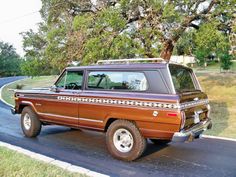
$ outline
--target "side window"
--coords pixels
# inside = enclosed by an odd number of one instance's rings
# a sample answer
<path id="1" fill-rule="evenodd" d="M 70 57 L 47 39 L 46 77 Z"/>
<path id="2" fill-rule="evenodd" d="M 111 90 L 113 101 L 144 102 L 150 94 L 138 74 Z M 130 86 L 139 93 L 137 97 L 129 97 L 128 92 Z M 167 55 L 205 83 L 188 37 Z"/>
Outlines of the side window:
<path id="1" fill-rule="evenodd" d="M 80 90 L 82 87 L 83 76 L 83 72 L 81 71 L 69 71 L 65 72 L 63 76 L 61 78 L 57 83 L 56 86 L 60 88 L 68 89 L 73 90 Z"/>
<path id="2" fill-rule="evenodd" d="M 96 89 L 115 90 L 123 90 L 140 91 L 144 91 L 148 89 L 148 85 L 147 80 L 143 72 L 121 72 L 123 71 L 117 72 L 111 72 L 105 71 L 103 72 L 90 72 L 88 78 L 88 88 L 92 89 Z"/>

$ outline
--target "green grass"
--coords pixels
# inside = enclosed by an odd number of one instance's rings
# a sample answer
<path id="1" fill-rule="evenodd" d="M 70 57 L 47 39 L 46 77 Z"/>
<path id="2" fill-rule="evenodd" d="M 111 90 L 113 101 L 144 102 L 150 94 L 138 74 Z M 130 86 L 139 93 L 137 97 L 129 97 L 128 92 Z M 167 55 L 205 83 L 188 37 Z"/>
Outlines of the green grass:
<path id="1" fill-rule="evenodd" d="M 3 147 L 0 147 L 0 176 L 3 177 L 46 177 L 50 176 L 55 177 L 62 177 L 60 176 L 67 177 L 79 177 L 86 176 L 78 173 L 72 173 L 62 169 L 53 165 L 51 165 L 38 161 L 14 151 Z"/>
<path id="2" fill-rule="evenodd" d="M 207 66 L 208 67 L 196 67 L 196 65 L 193 69 L 197 72 L 200 71 L 215 72 L 220 73 L 218 72 L 223 72 L 223 71 L 220 67 L 220 62 L 216 62 L 212 61 L 208 63 Z M 230 72 L 236 72 L 236 61 L 232 61 L 232 64 L 230 68 Z"/>
<path id="3" fill-rule="evenodd" d="M 236 138 L 236 79 L 236 74 L 232 73 L 198 73 L 197 75 L 199 79 L 201 85 L 203 89 L 207 94 L 209 98 L 212 109 L 211 117 L 213 121 L 213 128 L 207 131 L 206 134 L 227 137 L 232 138 Z M 17 84 L 24 84 L 23 89 L 38 87 L 47 87 L 53 84 L 57 76 L 45 76 L 43 77 L 39 77 L 32 79 L 27 79 L 14 84 L 10 85 L 3 90 L 3 97 L 8 103 L 13 103 L 12 94 L 13 92 L 8 90 L 13 88 L 15 88 Z"/>
<path id="4" fill-rule="evenodd" d="M 22 80 L 16 82 L 5 87 L 4 88 L 2 91 L 2 97 L 6 102 L 11 104 L 14 105 L 14 101 L 13 97 L 14 91 L 11 89 L 17 89 L 17 87 L 19 87 L 24 86 L 21 88 L 25 90 L 28 89 L 37 88 L 48 87 L 52 86 L 55 81 L 56 81 L 57 77 L 58 76 L 41 76 L 39 77 L 29 78 Z"/>
<path id="5" fill-rule="evenodd" d="M 203 73 L 205 74 L 198 74 L 198 78 L 203 89 L 207 94 L 209 98 L 211 107 L 211 116 L 213 123 L 213 127 L 212 129 L 207 131 L 206 134 L 210 135 L 226 137 L 232 138 L 236 138 L 236 83 L 236 74 L 228 73 L 210 74 Z"/>

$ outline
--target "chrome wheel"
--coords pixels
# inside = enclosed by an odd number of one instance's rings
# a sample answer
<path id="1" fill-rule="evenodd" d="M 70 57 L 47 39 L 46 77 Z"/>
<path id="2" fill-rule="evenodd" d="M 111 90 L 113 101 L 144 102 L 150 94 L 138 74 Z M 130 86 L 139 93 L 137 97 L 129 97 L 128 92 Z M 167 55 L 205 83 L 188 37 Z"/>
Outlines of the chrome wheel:
<path id="1" fill-rule="evenodd" d="M 121 129 L 116 130 L 113 137 L 113 142 L 117 150 L 121 152 L 126 153 L 130 151 L 131 151 L 132 147 L 133 147 L 134 141 L 132 134 L 126 129 L 121 128 Z"/>
<path id="2" fill-rule="evenodd" d="M 28 130 L 31 128 L 31 121 L 30 117 L 28 113 L 27 112 L 24 116 L 23 121 L 24 127 L 27 131 Z"/>

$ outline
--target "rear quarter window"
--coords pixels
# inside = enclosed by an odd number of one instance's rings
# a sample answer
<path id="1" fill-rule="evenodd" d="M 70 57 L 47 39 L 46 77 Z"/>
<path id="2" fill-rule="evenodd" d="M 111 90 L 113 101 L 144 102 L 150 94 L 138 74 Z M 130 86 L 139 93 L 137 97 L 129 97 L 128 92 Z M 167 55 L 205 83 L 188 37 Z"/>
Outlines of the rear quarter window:
<path id="1" fill-rule="evenodd" d="M 142 72 L 136 72 L 118 71 L 93 71 L 89 73 L 88 78 L 87 88 L 89 89 L 93 89 L 112 90 L 119 90 L 138 91 L 146 91 L 148 88 L 148 84 L 147 79 L 144 73 Z"/>

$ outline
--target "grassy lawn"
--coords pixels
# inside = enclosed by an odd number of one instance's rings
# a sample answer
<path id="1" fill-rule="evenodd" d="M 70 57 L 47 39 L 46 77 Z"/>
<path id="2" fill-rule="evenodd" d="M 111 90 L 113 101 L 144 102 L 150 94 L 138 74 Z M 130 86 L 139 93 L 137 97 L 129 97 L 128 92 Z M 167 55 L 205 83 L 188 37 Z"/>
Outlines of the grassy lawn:
<path id="1" fill-rule="evenodd" d="M 215 72 L 220 73 L 218 72 L 223 72 L 221 68 L 220 70 L 220 62 L 210 62 L 208 63 L 206 68 L 202 67 L 194 67 L 193 69 L 196 71 L 204 71 L 211 72 Z M 236 61 L 232 61 L 232 66 L 231 64 L 230 71 L 232 72 L 236 72 Z"/>
<path id="2" fill-rule="evenodd" d="M 37 176 L 44 177 L 48 176 L 57 177 L 61 176 L 66 177 L 79 177 L 86 176 L 76 173 L 71 173 L 67 171 L 52 165 L 49 165 L 45 163 L 35 160 L 29 157 L 16 152 L 11 150 L 9 150 L 3 147 L 0 147 L 0 176 L 3 177 L 39 177 Z"/>
<path id="3" fill-rule="evenodd" d="M 232 138 L 236 138 L 236 79 L 236 74 L 230 73 L 198 73 L 197 75 L 201 85 L 203 89 L 208 95 L 212 109 L 211 117 L 213 121 L 213 126 L 212 130 L 207 131 L 206 134 L 227 137 Z M 22 84 L 26 85 L 22 88 L 25 89 L 39 87 L 47 87 L 51 85 L 55 80 L 57 76 L 45 76 L 41 77 L 36 77 L 33 79 L 27 79 L 14 84 L 10 85 L 4 89 L 2 95 L 4 99 L 13 104 L 12 94 L 14 93 L 11 91 L 8 89 L 15 89 L 17 84 Z"/>
<path id="4" fill-rule="evenodd" d="M 212 135 L 232 138 L 236 138 L 236 83 L 236 74 L 229 73 L 221 74 L 208 74 L 204 73 L 206 74 L 198 74 L 198 78 L 203 89 L 207 94 L 209 98 L 211 107 L 212 109 L 211 113 L 211 117 L 213 121 L 213 126 L 212 130 L 207 130 L 206 134 Z"/>
<path id="5" fill-rule="evenodd" d="M 37 88 L 48 87 L 52 86 L 55 81 L 56 81 L 57 77 L 58 76 L 42 76 L 38 77 L 30 78 L 18 81 L 10 85 L 5 87 L 2 91 L 2 98 L 9 103 L 13 105 L 14 105 L 14 101 L 13 96 L 14 91 L 10 90 L 13 89 L 17 89 L 17 87 L 19 87 L 23 86 L 22 89 L 26 89 Z"/>

